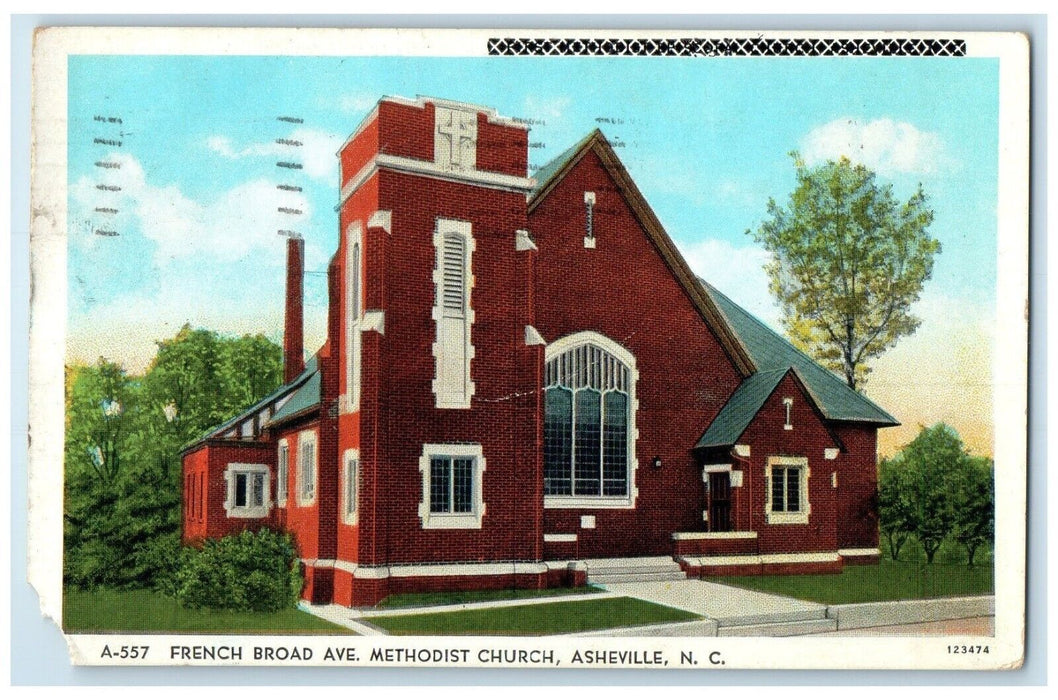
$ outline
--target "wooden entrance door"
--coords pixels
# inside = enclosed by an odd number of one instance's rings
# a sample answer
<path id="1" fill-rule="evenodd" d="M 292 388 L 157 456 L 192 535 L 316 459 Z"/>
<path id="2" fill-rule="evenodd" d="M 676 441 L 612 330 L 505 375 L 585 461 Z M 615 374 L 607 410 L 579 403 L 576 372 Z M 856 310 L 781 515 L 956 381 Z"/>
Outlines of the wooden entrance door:
<path id="1" fill-rule="evenodd" d="M 709 515 L 710 531 L 717 532 L 731 531 L 731 497 L 730 472 L 711 472 L 709 476 L 710 499 L 709 506 Z"/>

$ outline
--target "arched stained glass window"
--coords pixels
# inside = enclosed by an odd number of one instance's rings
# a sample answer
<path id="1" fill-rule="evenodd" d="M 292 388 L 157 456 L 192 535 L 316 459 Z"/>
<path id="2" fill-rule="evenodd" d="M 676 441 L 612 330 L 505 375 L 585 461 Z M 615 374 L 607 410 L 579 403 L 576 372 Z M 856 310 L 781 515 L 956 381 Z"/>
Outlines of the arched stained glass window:
<path id="1" fill-rule="evenodd" d="M 577 343 L 549 357 L 545 365 L 544 469 L 544 496 L 580 498 L 624 498 L 630 496 L 630 445 L 633 420 L 631 399 L 634 368 L 603 346 L 612 342 L 591 333 L 599 342 Z"/>

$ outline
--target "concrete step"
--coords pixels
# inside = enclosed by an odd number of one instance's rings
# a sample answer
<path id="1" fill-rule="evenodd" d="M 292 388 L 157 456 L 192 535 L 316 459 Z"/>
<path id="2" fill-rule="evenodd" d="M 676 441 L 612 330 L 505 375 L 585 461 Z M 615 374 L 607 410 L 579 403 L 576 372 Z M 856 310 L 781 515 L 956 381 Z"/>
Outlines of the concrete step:
<path id="1" fill-rule="evenodd" d="M 679 565 L 674 562 L 669 566 L 651 566 L 631 567 L 625 566 L 591 567 L 587 568 L 587 575 L 590 577 L 594 575 L 627 574 L 636 573 L 648 574 L 655 573 L 673 573 L 682 574 L 683 571 Z"/>
<path id="2" fill-rule="evenodd" d="M 720 625 L 717 630 L 717 636 L 742 637 L 783 637 L 804 635 L 835 631 L 837 627 L 837 621 L 832 619 L 825 618 L 821 619 L 814 619 L 758 624 L 728 626 Z"/>
<path id="3" fill-rule="evenodd" d="M 681 572 L 679 564 L 670 557 L 644 557 L 637 558 L 593 559 L 585 560 L 586 568 L 589 576 L 593 574 L 608 574 L 641 572 L 642 573 Z"/>
<path id="4" fill-rule="evenodd" d="M 657 581 L 668 581 L 687 580 L 685 575 L 682 571 L 672 572 L 626 572 L 599 574 L 588 573 L 587 583 L 592 584 L 623 583 Z"/>

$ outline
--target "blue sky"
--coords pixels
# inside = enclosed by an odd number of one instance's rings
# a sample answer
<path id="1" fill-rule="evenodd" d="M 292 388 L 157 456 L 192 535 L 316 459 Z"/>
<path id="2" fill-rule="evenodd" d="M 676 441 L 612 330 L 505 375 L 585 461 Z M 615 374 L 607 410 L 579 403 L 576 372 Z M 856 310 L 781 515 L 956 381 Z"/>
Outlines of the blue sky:
<path id="1" fill-rule="evenodd" d="M 294 228 L 306 235 L 308 271 L 322 272 L 337 243 L 337 148 L 382 95 L 429 95 L 493 106 L 503 115 L 532 119 L 530 164 L 540 166 L 598 125 L 618 145 L 617 152 L 694 270 L 774 326 L 778 319 L 761 267 L 767 257 L 745 232 L 761 223 L 769 196 L 784 202 L 795 181 L 789 151 L 798 150 L 812 163 L 845 154 L 870 166 L 905 200 L 921 182 L 937 215 L 930 232 L 944 245 L 919 307 L 924 326 L 878 363 L 866 391 L 907 423 L 966 420 L 965 404 L 957 411 L 944 392 L 970 374 L 989 371 L 995 298 L 998 62 L 992 59 L 852 58 L 362 58 L 294 57 L 73 56 L 69 60 L 68 166 L 69 246 L 68 360 L 91 361 L 103 354 L 138 371 L 153 353 L 153 341 L 169 336 L 186 321 L 230 333 L 263 332 L 278 340 L 281 332 L 283 245 L 276 228 Z M 322 341 L 326 289 L 321 273 L 307 277 L 307 346 Z M 280 171 L 274 164 L 295 154 L 275 138 L 302 140 L 303 171 Z M 925 379 L 932 399 L 924 403 L 906 387 Z M 279 179 L 304 187 L 301 197 L 276 190 Z M 975 420 L 989 419 L 990 393 L 981 398 Z M 121 141 L 120 149 L 92 142 L 95 137 Z M 280 115 L 302 117 L 300 126 L 275 120 Z M 295 217 L 275 211 L 281 205 L 304 212 Z M 96 189 L 100 183 L 122 186 L 120 193 Z M 121 163 L 121 169 L 101 169 L 96 161 Z M 91 232 L 100 227 L 119 234 L 104 238 Z M 121 124 L 96 121 L 95 116 L 120 117 Z M 119 214 L 96 213 L 95 208 L 118 208 Z M 908 362 L 922 374 L 908 375 Z"/>

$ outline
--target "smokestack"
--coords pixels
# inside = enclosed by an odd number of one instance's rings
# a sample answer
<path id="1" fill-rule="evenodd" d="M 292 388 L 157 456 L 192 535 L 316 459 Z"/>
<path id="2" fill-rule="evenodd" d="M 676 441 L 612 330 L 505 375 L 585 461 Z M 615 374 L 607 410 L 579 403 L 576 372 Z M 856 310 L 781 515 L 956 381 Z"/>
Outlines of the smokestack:
<path id="1" fill-rule="evenodd" d="M 287 266 L 284 339 L 284 383 L 289 383 L 304 370 L 303 319 L 304 242 L 300 237 L 290 237 L 287 241 Z"/>

